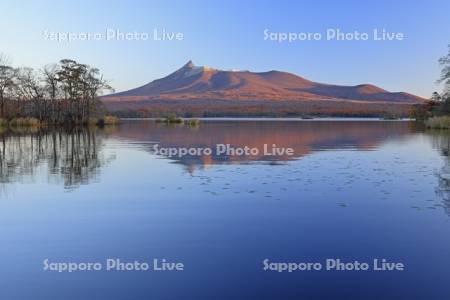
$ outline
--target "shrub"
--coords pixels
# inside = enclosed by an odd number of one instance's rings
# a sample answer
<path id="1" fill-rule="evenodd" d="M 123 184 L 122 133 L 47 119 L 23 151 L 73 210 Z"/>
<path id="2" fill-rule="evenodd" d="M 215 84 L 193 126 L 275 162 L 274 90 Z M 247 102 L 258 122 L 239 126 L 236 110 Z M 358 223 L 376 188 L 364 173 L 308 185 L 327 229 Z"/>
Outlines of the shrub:
<path id="1" fill-rule="evenodd" d="M 198 126 L 200 124 L 200 120 L 198 119 L 191 119 L 183 121 L 186 122 L 184 123 L 190 126 Z"/>
<path id="2" fill-rule="evenodd" d="M 110 115 L 104 117 L 105 126 L 106 125 L 116 125 L 120 123 L 120 118 L 119 118 L 115 116 L 108 116 Z"/>
<path id="3" fill-rule="evenodd" d="M 90 117 L 87 122 L 87 125 L 92 126 L 97 125 L 99 121 L 99 119 L 94 117 Z"/>
<path id="4" fill-rule="evenodd" d="M 96 124 L 99 126 L 112 125 L 116 125 L 120 123 L 120 118 L 113 116 L 107 115 L 97 120 Z"/>

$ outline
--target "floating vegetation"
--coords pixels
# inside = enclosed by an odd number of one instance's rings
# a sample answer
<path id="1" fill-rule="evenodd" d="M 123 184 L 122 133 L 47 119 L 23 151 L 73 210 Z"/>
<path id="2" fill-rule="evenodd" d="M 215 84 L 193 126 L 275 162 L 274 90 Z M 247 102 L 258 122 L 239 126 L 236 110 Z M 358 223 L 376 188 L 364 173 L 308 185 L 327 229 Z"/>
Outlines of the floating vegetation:
<path id="1" fill-rule="evenodd" d="M 175 124 L 183 124 L 184 122 L 184 120 L 182 118 L 178 117 L 175 115 L 169 115 L 162 119 L 157 119 L 156 122 L 158 123 Z"/>
<path id="2" fill-rule="evenodd" d="M 189 120 L 184 120 L 184 122 L 186 125 L 193 126 L 198 126 L 200 124 L 200 120 L 198 119 L 187 119 Z"/>
<path id="3" fill-rule="evenodd" d="M 182 124 L 194 127 L 198 126 L 200 124 L 200 120 L 198 119 L 184 119 L 180 117 L 178 117 L 174 115 L 169 115 L 164 118 L 160 119 L 156 119 L 156 123 L 175 124 Z"/>

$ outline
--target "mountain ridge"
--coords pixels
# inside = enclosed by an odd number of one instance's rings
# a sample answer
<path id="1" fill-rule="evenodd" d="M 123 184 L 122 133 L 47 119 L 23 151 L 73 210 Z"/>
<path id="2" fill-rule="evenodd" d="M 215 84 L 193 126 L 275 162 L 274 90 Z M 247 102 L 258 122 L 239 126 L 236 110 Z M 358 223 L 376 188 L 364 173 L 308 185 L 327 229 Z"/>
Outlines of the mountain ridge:
<path id="1" fill-rule="evenodd" d="M 161 100 L 176 100 L 189 99 L 206 100 L 210 99 L 221 100 L 261 100 L 280 101 L 284 100 L 295 101 L 325 100 L 348 101 L 406 103 L 413 104 L 423 102 L 423 98 L 404 92 L 390 92 L 371 84 L 362 84 L 351 86 L 328 84 L 315 82 L 292 73 L 274 70 L 263 72 L 237 71 L 228 71 L 202 66 L 197 66 L 190 60 L 181 68 L 162 78 L 154 80 L 147 84 L 136 88 L 102 97 L 103 102 L 118 101 L 135 101 L 156 99 Z"/>

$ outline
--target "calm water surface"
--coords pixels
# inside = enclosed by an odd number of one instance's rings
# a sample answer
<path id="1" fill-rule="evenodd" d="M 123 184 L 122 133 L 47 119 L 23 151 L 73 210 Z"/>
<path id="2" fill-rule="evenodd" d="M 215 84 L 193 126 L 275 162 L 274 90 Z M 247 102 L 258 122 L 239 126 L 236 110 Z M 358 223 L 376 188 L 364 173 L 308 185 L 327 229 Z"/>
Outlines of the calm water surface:
<path id="1" fill-rule="evenodd" d="M 0 299 L 450 299 L 450 158 L 450 134 L 425 132 L 409 122 L 320 121 L 285 122 L 229 121 L 204 122 L 198 127 L 166 126 L 143 120 L 126 122 L 119 127 L 87 131 L 2 132 L 0 139 Z M 43 271 L 43 259 L 55 262 L 102 262 L 109 257 L 131 262 L 136 260 L 150 262 L 155 258 L 181 262 L 186 266 L 184 272 L 83 272 L 63 273 Z M 323 262 L 328 258 L 339 258 L 343 261 L 371 262 L 376 257 L 404 263 L 407 270 L 394 272 L 356 271 L 318 271 L 287 273 L 264 271 L 262 261 L 266 258 L 276 262 Z M 264 144 L 294 148 L 294 155 L 268 156 L 262 154 L 246 156 L 218 155 L 167 157 L 153 152 L 153 144 L 163 147 L 212 147 L 221 144 L 262 149 Z"/>

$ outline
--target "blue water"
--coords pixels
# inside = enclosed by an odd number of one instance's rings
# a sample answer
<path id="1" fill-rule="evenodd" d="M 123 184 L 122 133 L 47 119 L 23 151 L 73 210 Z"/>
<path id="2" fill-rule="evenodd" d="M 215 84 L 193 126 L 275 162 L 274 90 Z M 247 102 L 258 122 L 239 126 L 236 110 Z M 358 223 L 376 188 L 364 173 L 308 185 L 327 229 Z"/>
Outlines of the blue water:
<path id="1" fill-rule="evenodd" d="M 409 122 L 321 121 L 284 122 L 230 121 L 204 122 L 198 127 L 160 125 L 143 120 L 126 122 L 119 127 L 89 132 L 41 132 L 3 133 L 1 142 L 0 239 L 0 299 L 450 299 L 450 199 L 450 167 L 448 155 L 450 134 L 426 131 Z M 171 158 L 155 154 L 151 149 L 154 144 L 169 147 L 212 147 L 218 143 L 257 147 L 270 143 L 293 148 L 296 155 L 289 157 L 242 157 L 224 156 Z M 330 257 L 346 261 L 371 262 L 375 258 L 404 263 L 405 271 L 308 271 L 286 272 L 264 271 L 263 259 L 275 262 L 323 262 Z M 151 262 L 155 258 L 184 263 L 184 271 L 96 271 L 56 272 L 43 269 L 43 261 L 62 262 L 104 262 L 109 257 L 125 261 Z"/>

